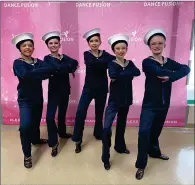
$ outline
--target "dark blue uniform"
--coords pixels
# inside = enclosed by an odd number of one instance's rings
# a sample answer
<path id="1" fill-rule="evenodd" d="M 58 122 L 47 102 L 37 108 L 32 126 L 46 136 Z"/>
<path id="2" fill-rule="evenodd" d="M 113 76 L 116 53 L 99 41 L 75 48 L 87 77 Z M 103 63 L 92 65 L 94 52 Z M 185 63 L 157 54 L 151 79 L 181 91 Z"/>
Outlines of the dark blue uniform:
<path id="1" fill-rule="evenodd" d="M 19 83 L 17 87 L 18 93 L 18 101 L 20 113 L 20 128 L 19 128 L 22 147 L 23 152 L 25 157 L 31 157 L 31 144 L 40 144 L 40 123 L 42 115 L 43 99 L 42 80 L 49 78 L 53 74 L 55 73 L 56 69 L 50 66 L 45 64 L 45 63 L 38 59 L 34 59 L 34 64 L 29 64 L 22 59 L 15 59 L 13 66 L 14 74 L 18 77 Z"/>
<path id="2" fill-rule="evenodd" d="M 110 94 L 107 108 L 106 108 L 104 124 L 103 137 L 103 147 L 102 160 L 105 164 L 109 162 L 110 154 L 111 138 L 112 132 L 111 128 L 116 115 L 117 113 L 117 123 L 116 132 L 115 143 L 115 147 L 114 147 L 117 152 L 122 153 L 126 150 L 126 146 L 124 136 L 126 124 L 127 115 L 129 110 L 129 106 L 132 105 L 133 101 L 132 82 L 133 78 L 140 75 L 140 70 L 135 66 L 133 62 L 129 60 L 125 61 L 125 67 L 123 67 L 117 63 L 116 64 L 116 60 L 113 60 L 113 61 L 109 63 L 109 67 L 108 69 L 110 78 L 115 80 L 111 80 L 110 85 Z"/>
<path id="3" fill-rule="evenodd" d="M 169 58 L 164 58 L 164 64 L 162 65 L 158 62 L 152 57 L 147 57 L 149 58 L 144 59 L 142 64 L 143 68 L 143 73 L 144 71 L 146 77 L 145 86 L 145 91 L 140 119 L 139 135 L 138 144 L 138 154 L 136 164 L 136 168 L 145 169 L 147 164 L 148 154 L 152 157 L 160 157 L 161 153 L 158 139 L 162 130 L 168 111 L 170 104 L 171 91 L 172 87 L 172 82 L 176 81 L 187 75 L 190 71 L 190 69 L 187 65 L 183 65 Z M 170 81 L 164 82 L 156 76 L 168 76 Z"/>
<path id="4" fill-rule="evenodd" d="M 69 100 L 70 90 L 69 73 L 74 73 L 76 70 L 79 62 L 71 58 L 66 55 L 61 55 L 63 56 L 61 60 L 50 55 L 48 55 L 44 57 L 44 62 L 45 62 L 51 65 L 55 63 L 55 67 L 58 69 L 58 73 L 54 75 L 49 78 L 48 93 L 48 100 L 46 117 L 48 132 L 48 143 L 50 147 L 54 147 L 57 144 L 58 140 L 58 133 L 60 137 L 62 137 L 66 135 L 66 127 L 65 123 L 66 113 L 68 105 Z M 55 116 L 57 108 L 58 108 L 58 128 L 56 125 L 55 120 Z"/>
<path id="5" fill-rule="evenodd" d="M 77 110 L 74 129 L 72 140 L 76 142 L 82 142 L 83 133 L 85 120 L 86 119 L 87 111 L 90 103 L 94 98 L 95 102 L 95 124 L 94 131 L 93 135 L 98 139 L 102 138 L 102 133 L 103 129 L 102 122 L 105 104 L 106 103 L 108 88 L 108 82 L 107 73 L 108 63 L 111 59 L 112 61 L 113 56 L 103 50 L 104 51 L 99 51 L 99 57 L 95 57 L 91 52 L 92 51 L 85 51 L 84 54 L 84 59 L 86 67 L 86 71 L 85 82 L 80 100 Z"/>

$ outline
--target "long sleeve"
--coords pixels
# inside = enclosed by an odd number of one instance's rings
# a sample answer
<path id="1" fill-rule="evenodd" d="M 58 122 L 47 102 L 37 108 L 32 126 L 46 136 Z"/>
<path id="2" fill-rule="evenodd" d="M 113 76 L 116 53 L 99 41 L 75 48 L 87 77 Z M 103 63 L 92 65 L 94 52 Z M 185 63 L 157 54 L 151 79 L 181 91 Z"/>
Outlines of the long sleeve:
<path id="1" fill-rule="evenodd" d="M 108 63 L 112 61 L 115 57 L 111 55 L 105 51 L 103 49 L 102 54 L 99 58 L 97 58 L 90 53 L 89 51 L 85 51 L 84 54 L 84 59 L 87 69 L 91 71 L 92 73 L 97 75 L 101 74 L 105 74 L 108 68 Z"/>
<path id="2" fill-rule="evenodd" d="M 50 77 L 51 76 L 51 72 L 52 72 L 51 68 L 50 68 L 46 66 L 41 66 L 41 67 L 38 65 L 31 69 L 32 70 L 27 69 L 26 65 L 28 65 L 23 62 L 24 61 L 16 60 L 15 59 L 13 66 L 13 68 L 15 75 L 23 79 L 35 79 L 44 80 Z"/>
<path id="3" fill-rule="evenodd" d="M 108 69 L 109 75 L 111 79 L 119 79 L 128 77 L 132 78 L 136 76 L 139 76 L 140 74 L 140 70 L 132 63 L 134 62 L 128 61 L 131 63 L 127 64 L 130 66 L 127 66 L 124 70 L 120 70 L 120 67 L 118 66 L 113 62 L 109 62 L 109 64 L 107 65 L 109 65 Z"/>
<path id="4" fill-rule="evenodd" d="M 150 60 L 148 61 L 149 60 L 144 60 L 142 64 L 143 72 L 147 73 L 151 73 L 157 76 L 168 76 L 170 77 L 173 73 L 172 71 L 165 69 L 162 67 L 157 65 L 157 64 Z"/>
<path id="5" fill-rule="evenodd" d="M 65 67 L 67 62 L 68 68 L 69 73 L 73 73 L 77 70 L 78 66 L 78 61 L 66 55 L 62 55 L 65 56 L 63 58 L 65 62 L 64 62 L 60 65 L 64 65 L 65 63 Z"/>
<path id="6" fill-rule="evenodd" d="M 190 73 L 190 69 L 187 65 L 181 64 L 175 61 L 171 60 L 171 62 L 172 70 L 174 71 L 170 77 L 170 81 L 173 82 L 174 82 L 184 77 Z"/>
<path id="7" fill-rule="evenodd" d="M 44 58 L 44 62 L 48 63 L 50 65 L 56 70 L 60 73 L 72 73 L 76 71 L 78 65 L 78 61 L 75 60 L 65 55 L 63 55 L 63 58 L 61 62 L 59 59 L 58 59 L 54 57 L 49 56 L 45 56 Z"/>
<path id="8" fill-rule="evenodd" d="M 130 76 L 134 76 L 132 77 L 139 76 L 140 76 L 141 72 L 140 74 L 140 71 L 135 65 L 132 61 L 128 61 L 130 62 L 130 68 L 128 68 L 128 72 L 127 75 Z"/>
<path id="9" fill-rule="evenodd" d="M 48 56 L 48 55 L 44 57 L 44 62 L 48 64 L 55 70 L 56 70 L 61 73 L 68 73 L 69 71 L 69 67 L 68 65 L 63 63 L 63 65 L 60 64 L 60 60 L 54 57 Z"/>

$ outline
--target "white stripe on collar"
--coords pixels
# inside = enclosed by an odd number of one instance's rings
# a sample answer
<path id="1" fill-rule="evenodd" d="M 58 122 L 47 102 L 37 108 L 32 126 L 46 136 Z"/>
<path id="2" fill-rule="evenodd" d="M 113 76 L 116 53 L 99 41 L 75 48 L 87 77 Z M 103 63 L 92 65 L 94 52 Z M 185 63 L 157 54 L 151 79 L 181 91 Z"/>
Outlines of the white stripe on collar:
<path id="1" fill-rule="evenodd" d="M 59 60 L 62 60 L 64 56 L 63 55 L 63 54 L 58 56 L 60 56 L 58 59 L 57 57 L 50 54 L 48 55 Z"/>
<path id="2" fill-rule="evenodd" d="M 37 63 L 37 58 L 34 59 L 34 64 Z"/>
<path id="3" fill-rule="evenodd" d="M 150 56 L 147 58 L 149 58 L 158 62 L 160 62 L 154 58 L 155 57 Z M 162 57 L 164 58 L 163 64 L 167 63 L 167 58 L 166 57 Z"/>
<path id="4" fill-rule="evenodd" d="M 33 65 L 37 63 L 37 58 L 33 58 L 33 63 L 28 63 L 25 59 L 21 58 L 18 59 L 22 61 L 23 61 L 28 64 L 31 65 Z"/>
<path id="5" fill-rule="evenodd" d="M 89 50 L 87 51 L 90 52 L 94 57 L 98 58 L 102 56 L 103 52 L 103 50 L 98 50 L 100 51 L 98 56 L 96 56 L 91 52 L 93 51 Z"/>
<path id="6" fill-rule="evenodd" d="M 129 63 L 129 60 L 125 60 L 124 67 L 127 67 Z M 114 62 L 121 66 L 122 67 L 117 61 L 115 58 L 113 61 Z"/>

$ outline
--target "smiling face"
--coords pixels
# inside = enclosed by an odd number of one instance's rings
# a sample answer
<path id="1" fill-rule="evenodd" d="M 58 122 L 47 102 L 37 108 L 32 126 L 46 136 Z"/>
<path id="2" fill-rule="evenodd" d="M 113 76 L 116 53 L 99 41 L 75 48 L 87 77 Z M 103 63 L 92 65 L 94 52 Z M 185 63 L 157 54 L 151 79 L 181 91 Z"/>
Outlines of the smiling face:
<path id="1" fill-rule="evenodd" d="M 50 50 L 51 53 L 58 53 L 59 49 L 61 45 L 60 46 L 60 41 L 58 39 L 54 38 L 50 40 L 49 40 L 47 45 L 49 50 Z"/>
<path id="2" fill-rule="evenodd" d="M 152 37 L 150 41 L 149 40 L 149 45 L 151 52 L 152 50 L 153 55 L 157 55 L 162 54 L 163 51 L 166 45 L 165 44 L 165 38 L 163 36 L 157 35 L 153 37 Z"/>
<path id="3" fill-rule="evenodd" d="M 101 40 L 99 36 L 94 36 L 91 38 L 90 39 L 88 42 L 88 44 L 91 50 L 96 51 L 98 50 L 101 44 Z"/>
<path id="4" fill-rule="evenodd" d="M 114 47 L 114 49 L 113 50 L 117 58 L 119 58 L 123 59 L 127 52 L 128 48 L 126 43 L 117 43 Z"/>
<path id="5" fill-rule="evenodd" d="M 20 44 L 19 48 L 22 55 L 26 57 L 31 57 L 34 51 L 34 45 L 32 41 L 24 41 L 24 42 Z"/>

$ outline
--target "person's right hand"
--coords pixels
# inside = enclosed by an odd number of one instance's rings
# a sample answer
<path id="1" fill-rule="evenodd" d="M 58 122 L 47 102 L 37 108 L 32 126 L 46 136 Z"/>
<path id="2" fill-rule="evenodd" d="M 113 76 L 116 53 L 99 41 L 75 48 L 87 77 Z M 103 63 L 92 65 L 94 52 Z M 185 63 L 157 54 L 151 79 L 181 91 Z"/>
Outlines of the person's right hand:
<path id="1" fill-rule="evenodd" d="M 162 82 L 166 82 L 170 79 L 169 78 L 168 76 L 160 76 L 162 77 L 158 76 L 156 77 L 162 80 Z"/>

